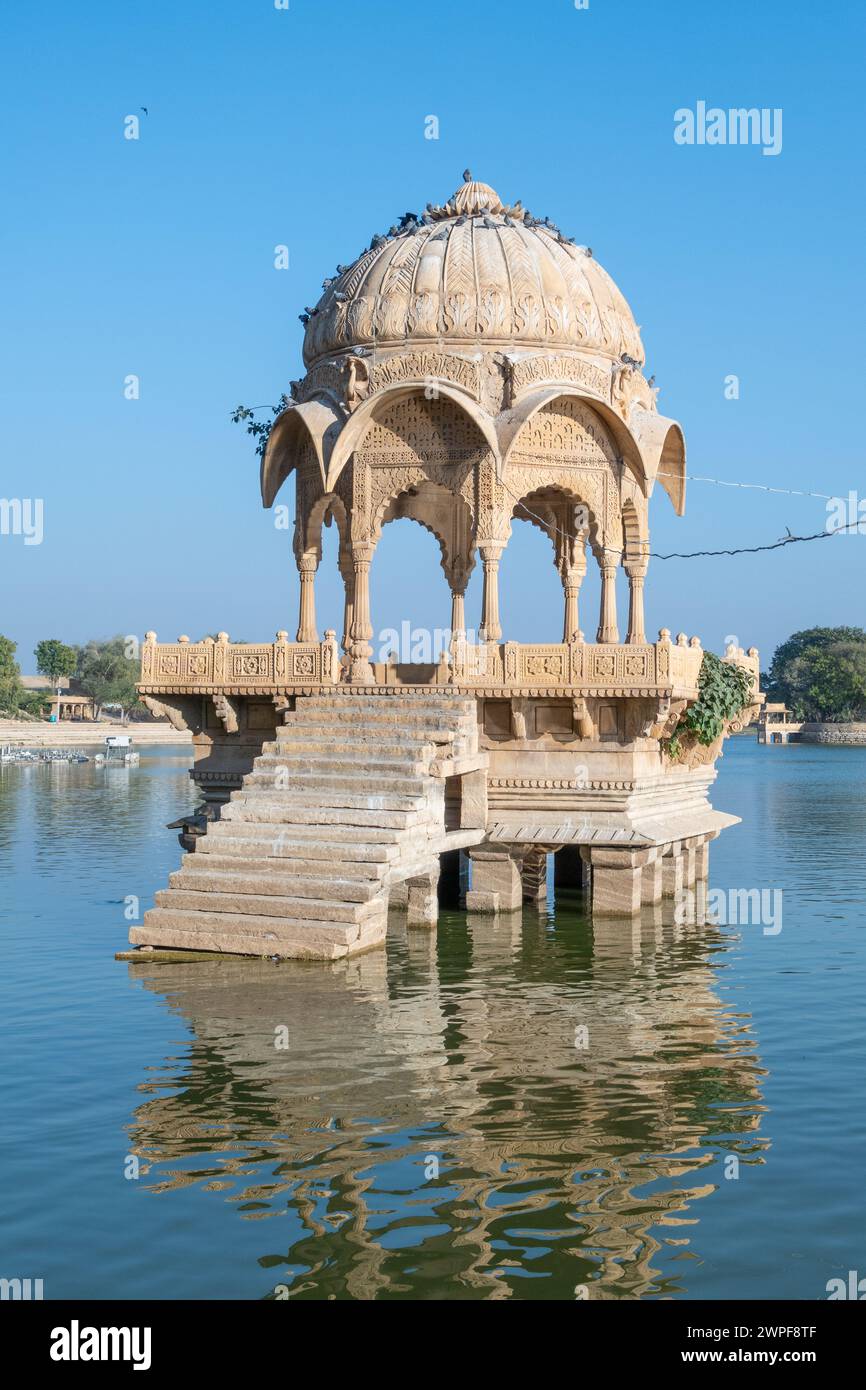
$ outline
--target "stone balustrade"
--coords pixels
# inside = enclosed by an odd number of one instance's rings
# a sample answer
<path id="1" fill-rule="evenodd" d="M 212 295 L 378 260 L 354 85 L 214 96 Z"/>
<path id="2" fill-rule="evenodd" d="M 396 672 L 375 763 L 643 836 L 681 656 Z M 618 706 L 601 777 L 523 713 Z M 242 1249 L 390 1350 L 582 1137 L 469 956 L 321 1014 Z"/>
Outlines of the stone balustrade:
<path id="1" fill-rule="evenodd" d="M 183 635 L 176 643 L 158 643 L 155 632 L 147 632 L 142 648 L 140 690 L 142 694 L 222 691 L 241 694 L 250 694 L 299 685 L 310 686 L 336 685 L 341 673 L 339 648 L 333 631 L 327 631 L 324 641 L 312 643 L 289 643 L 287 633 L 280 631 L 273 643 L 255 644 L 231 643 L 226 632 L 193 644 Z"/>
<path id="2" fill-rule="evenodd" d="M 451 649 L 452 681 L 455 685 L 506 688 L 535 688 L 562 687 L 613 693 L 619 691 L 635 695 L 654 692 L 660 688 L 671 688 L 675 693 L 692 694 L 696 692 L 703 654 L 698 638 L 687 639 L 682 633 L 673 642 L 667 629 L 662 629 L 657 643 L 588 643 L 578 640 L 559 644 L 492 643 L 473 645 L 456 640 Z"/>
<path id="3" fill-rule="evenodd" d="M 694 696 L 704 653 L 698 638 L 680 634 L 673 641 L 668 630 L 663 628 L 656 643 L 587 643 L 579 639 L 568 643 L 534 644 L 512 642 L 471 644 L 457 637 L 452 642 L 444 670 L 435 682 L 472 690 L 565 689 L 638 696 L 666 689 L 675 695 Z M 159 643 L 154 632 L 147 633 L 142 649 L 141 694 L 196 693 L 255 694 L 283 690 L 331 687 L 346 679 L 334 631 L 329 630 L 321 643 L 290 642 L 286 632 L 279 632 L 273 642 L 260 644 L 232 643 L 226 633 L 195 643 L 182 636 L 174 643 Z M 736 660 L 757 672 L 757 655 L 729 651 L 726 660 Z M 382 667 L 379 684 L 397 683 L 398 667 Z"/>

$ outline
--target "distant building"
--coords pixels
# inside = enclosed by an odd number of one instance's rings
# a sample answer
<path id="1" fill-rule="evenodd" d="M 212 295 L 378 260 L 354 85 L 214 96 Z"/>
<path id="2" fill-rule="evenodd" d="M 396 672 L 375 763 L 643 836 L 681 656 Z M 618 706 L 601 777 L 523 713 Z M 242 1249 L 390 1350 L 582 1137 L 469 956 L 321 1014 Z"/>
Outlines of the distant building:
<path id="1" fill-rule="evenodd" d="M 64 677 L 56 681 L 40 675 L 27 676 L 21 675 L 21 683 L 25 690 L 45 693 L 44 707 L 47 715 L 56 714 L 58 721 L 94 721 L 96 716 L 95 703 L 90 695 L 82 690 L 78 682 Z"/>
<path id="2" fill-rule="evenodd" d="M 799 742 L 803 723 L 792 718 L 791 711 L 782 703 L 766 703 L 760 711 L 758 719 L 758 742 L 762 744 L 785 744 L 791 741 Z"/>

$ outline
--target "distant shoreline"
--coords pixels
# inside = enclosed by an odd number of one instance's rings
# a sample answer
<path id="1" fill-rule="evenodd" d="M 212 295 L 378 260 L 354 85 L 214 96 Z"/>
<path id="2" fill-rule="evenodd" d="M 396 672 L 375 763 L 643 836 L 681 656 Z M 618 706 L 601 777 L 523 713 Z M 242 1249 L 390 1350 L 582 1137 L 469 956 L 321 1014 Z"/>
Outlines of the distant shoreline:
<path id="1" fill-rule="evenodd" d="M 101 747 L 109 735 L 129 735 L 134 749 L 149 744 L 176 744 L 192 747 L 192 734 L 176 730 L 168 723 L 148 723 L 123 725 L 118 722 L 65 722 L 52 725 L 45 723 L 25 723 L 0 719 L 0 744 L 24 748 L 52 747 L 57 748 Z"/>

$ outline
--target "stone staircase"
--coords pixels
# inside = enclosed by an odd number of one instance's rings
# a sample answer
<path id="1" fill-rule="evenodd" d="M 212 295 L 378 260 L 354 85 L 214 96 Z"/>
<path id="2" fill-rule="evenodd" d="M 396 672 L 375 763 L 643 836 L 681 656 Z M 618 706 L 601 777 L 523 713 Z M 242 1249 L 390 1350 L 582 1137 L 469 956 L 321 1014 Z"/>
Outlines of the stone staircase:
<path id="1" fill-rule="evenodd" d="M 299 698 L 272 742 L 265 745 L 242 785 L 170 879 L 170 888 L 156 894 L 156 905 L 129 934 L 132 944 L 281 957 L 334 959 L 380 944 L 385 938 L 389 893 L 393 885 L 438 871 L 438 855 L 450 844 L 445 825 L 445 778 L 484 767 L 487 756 L 478 753 L 475 701 L 446 693 L 368 696 L 338 693 Z"/>

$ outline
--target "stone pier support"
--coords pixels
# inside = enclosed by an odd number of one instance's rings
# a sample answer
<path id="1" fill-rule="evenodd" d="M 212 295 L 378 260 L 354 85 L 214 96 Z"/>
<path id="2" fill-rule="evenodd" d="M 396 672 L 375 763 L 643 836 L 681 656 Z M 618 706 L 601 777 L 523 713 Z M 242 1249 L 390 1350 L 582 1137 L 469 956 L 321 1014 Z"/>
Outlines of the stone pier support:
<path id="1" fill-rule="evenodd" d="M 666 852 L 662 861 L 662 888 L 664 897 L 674 897 L 680 894 L 684 886 L 684 877 L 685 865 L 680 842 L 673 842 Z"/>
<path id="2" fill-rule="evenodd" d="M 547 849 L 530 849 L 524 857 L 522 869 L 522 895 L 524 901 L 540 904 L 545 903 L 547 898 L 548 876 L 547 872 L 548 854 Z"/>
<path id="3" fill-rule="evenodd" d="M 472 868 L 472 886 L 466 897 L 466 909 L 470 912 L 490 912 L 516 910 L 522 906 L 523 890 L 521 874 L 521 856 L 512 854 L 507 850 L 474 849 L 469 852 Z"/>
<path id="4" fill-rule="evenodd" d="M 422 874 L 407 880 L 407 927 L 435 927 L 438 919 L 438 891 L 439 867 L 438 862 L 434 867 Z"/>
<path id="5" fill-rule="evenodd" d="M 690 889 L 694 887 L 696 880 L 697 863 L 696 854 L 696 843 L 693 839 L 683 843 L 683 886 Z"/>
<path id="6" fill-rule="evenodd" d="M 641 898 L 643 904 L 654 905 L 661 901 L 663 893 L 663 882 L 661 849 L 655 856 L 643 866 L 641 885 Z"/>
<path id="7" fill-rule="evenodd" d="M 405 910 L 408 905 L 408 883 L 405 881 L 390 885 L 388 896 L 388 904 L 389 908 L 395 908 Z"/>
<path id="8" fill-rule="evenodd" d="M 655 855 L 655 849 L 632 850 L 607 847 L 581 847 L 581 854 L 592 868 L 592 898 L 591 909 L 593 918 L 607 916 L 634 916 L 640 912 L 642 897 L 642 881 L 643 869 Z"/>

